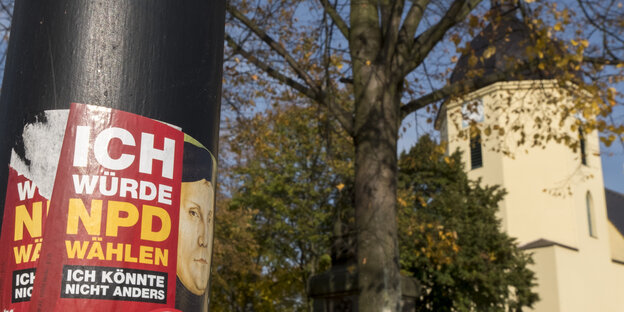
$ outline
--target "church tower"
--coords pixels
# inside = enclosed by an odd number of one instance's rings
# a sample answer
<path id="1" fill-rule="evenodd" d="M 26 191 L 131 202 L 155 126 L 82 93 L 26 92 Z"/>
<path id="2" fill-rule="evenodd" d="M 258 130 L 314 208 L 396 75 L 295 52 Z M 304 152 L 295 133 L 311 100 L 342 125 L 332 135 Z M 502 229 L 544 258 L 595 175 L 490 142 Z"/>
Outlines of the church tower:
<path id="1" fill-rule="evenodd" d="M 440 110 L 436 124 L 441 133 L 441 139 L 447 143 L 449 153 L 460 148 L 464 165 L 471 180 L 481 179 L 485 185 L 500 185 L 509 192 L 500 204 L 499 213 L 503 230 L 516 239 L 519 246 L 532 255 L 535 263 L 531 268 L 536 274 L 540 299 L 533 311 L 624 311 L 624 238 L 607 217 L 598 135 L 597 131 L 586 131 L 563 113 L 575 99 L 566 92 L 554 78 L 556 73 L 526 70 L 515 74 L 507 81 L 491 84 L 461 98 L 447 101 Z M 522 58 L 531 39 L 528 27 L 510 11 L 502 8 L 499 17 L 471 42 L 472 53 L 467 53 L 460 58 L 451 77 L 452 83 L 471 76 L 480 77 L 505 70 L 510 62 Z"/>

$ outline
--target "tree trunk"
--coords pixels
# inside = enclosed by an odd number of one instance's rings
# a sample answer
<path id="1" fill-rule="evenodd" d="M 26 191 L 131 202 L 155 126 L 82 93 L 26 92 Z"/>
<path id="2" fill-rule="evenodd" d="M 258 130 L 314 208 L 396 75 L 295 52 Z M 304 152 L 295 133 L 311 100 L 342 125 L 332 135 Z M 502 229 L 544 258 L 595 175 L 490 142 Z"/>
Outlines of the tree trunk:
<path id="1" fill-rule="evenodd" d="M 397 241 L 396 202 L 397 146 L 399 122 L 399 84 L 390 82 L 389 75 L 382 65 L 377 70 L 373 69 L 367 80 L 361 82 L 362 89 L 356 104 L 355 163 L 355 215 L 357 234 L 358 286 L 359 290 L 358 311 L 382 312 L 399 311 L 401 298 L 398 245 Z"/>

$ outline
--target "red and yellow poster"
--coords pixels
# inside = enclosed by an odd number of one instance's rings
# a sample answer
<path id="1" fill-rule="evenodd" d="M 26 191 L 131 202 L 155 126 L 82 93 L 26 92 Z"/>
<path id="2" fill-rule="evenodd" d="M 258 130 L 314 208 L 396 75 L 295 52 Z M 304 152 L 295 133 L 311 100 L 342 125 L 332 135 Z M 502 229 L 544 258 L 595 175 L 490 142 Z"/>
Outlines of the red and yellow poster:
<path id="1" fill-rule="evenodd" d="M 49 203 L 67 119 L 68 110 L 54 110 L 33 114 L 24 120 L 25 124 L 11 149 L 11 156 L 3 217 L 2 233 L 0 235 L 0 308 L 4 311 L 20 312 L 29 310 L 29 304 L 32 293 L 37 263 L 40 257 L 45 220 L 50 207 Z"/>
<path id="2" fill-rule="evenodd" d="M 174 308 L 175 303 L 178 241 L 184 134 L 176 128 L 148 118 L 108 108 L 72 103 L 68 118 L 43 237 L 43 241 L 30 306 L 30 310 L 51 311 L 148 311 L 165 308 Z"/>
<path id="3" fill-rule="evenodd" d="M 10 167 L 9 172 L 9 182 L 7 190 L 4 218 L 5 222 L 3 228 L 0 243 L 0 260 L 2 264 L 1 268 L 3 277 L 0 281 L 3 291 L 1 295 L 2 306 L 11 308 L 3 310 L 16 312 L 27 311 L 33 287 L 35 272 L 35 266 L 39 258 L 42 244 L 43 225 L 49 206 L 49 201 L 40 194 L 36 185 L 30 180 Z"/>
<path id="4" fill-rule="evenodd" d="M 0 242 L 0 310 L 13 312 L 30 311 L 208 311 L 208 296 L 214 225 L 214 194 L 216 159 L 201 143 L 172 126 L 147 118 L 108 108 L 73 103 L 71 110 L 50 110 L 33 114 L 25 119 L 21 135 L 17 137 L 12 150 Z"/>

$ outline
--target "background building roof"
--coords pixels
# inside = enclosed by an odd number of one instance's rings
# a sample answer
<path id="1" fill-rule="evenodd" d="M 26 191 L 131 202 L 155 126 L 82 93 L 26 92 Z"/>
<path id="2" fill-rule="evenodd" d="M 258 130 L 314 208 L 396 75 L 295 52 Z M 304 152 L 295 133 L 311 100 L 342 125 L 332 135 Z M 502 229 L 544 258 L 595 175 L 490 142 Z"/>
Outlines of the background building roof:
<path id="1" fill-rule="evenodd" d="M 622 234 L 624 235 L 624 195 L 608 189 L 605 189 L 605 195 L 607 210 L 608 218 L 611 222 L 618 230 Z"/>
<path id="2" fill-rule="evenodd" d="M 534 46 L 531 34 L 533 32 L 525 23 L 515 16 L 514 11 L 500 12 L 500 17 L 494 17 L 492 22 L 470 42 L 468 51 L 460 57 L 450 78 L 451 84 L 460 81 L 468 75 L 483 76 L 502 71 L 506 71 L 518 64 L 528 63 L 528 58 L 527 47 Z M 551 79 L 555 77 L 555 73 L 550 72 L 547 70 L 542 70 L 529 66 L 525 70 L 515 71 L 513 75 L 510 75 L 507 81 L 519 80 L 542 79 Z M 490 47 L 495 47 L 495 52 L 491 55 L 485 55 L 485 53 Z M 470 59 L 473 55 L 477 58 L 477 62 L 471 66 Z"/>

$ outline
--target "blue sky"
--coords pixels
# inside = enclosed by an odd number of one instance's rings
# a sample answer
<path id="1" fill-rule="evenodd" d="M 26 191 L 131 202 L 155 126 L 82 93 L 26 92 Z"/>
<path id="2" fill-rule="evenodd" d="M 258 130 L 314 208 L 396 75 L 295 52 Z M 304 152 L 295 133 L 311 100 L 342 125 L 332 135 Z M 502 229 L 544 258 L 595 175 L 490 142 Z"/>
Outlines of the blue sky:
<path id="1" fill-rule="evenodd" d="M 624 148 L 617 141 L 612 147 L 608 148 L 604 146 L 601 147 L 602 157 L 603 175 L 605 187 L 618 192 L 624 194 Z"/>

